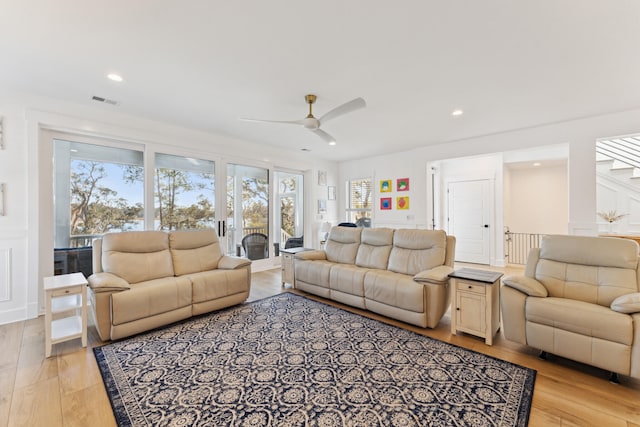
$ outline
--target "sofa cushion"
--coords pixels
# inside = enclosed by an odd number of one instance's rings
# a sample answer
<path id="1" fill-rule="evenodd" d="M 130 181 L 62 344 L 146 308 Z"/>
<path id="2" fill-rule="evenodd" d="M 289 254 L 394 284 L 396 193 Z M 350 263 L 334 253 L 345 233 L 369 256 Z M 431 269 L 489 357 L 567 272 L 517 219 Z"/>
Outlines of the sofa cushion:
<path id="1" fill-rule="evenodd" d="M 173 265 L 169 246 L 168 234 L 161 231 L 133 231 L 121 233 L 108 233 L 103 236 L 102 243 L 102 265 L 103 271 L 117 275 L 130 283 L 137 283 L 165 277 L 174 276 Z"/>
<path id="2" fill-rule="evenodd" d="M 563 298 L 546 297 L 548 298 L 526 298 L 525 316 L 527 321 L 544 325 L 586 336 L 620 343 L 626 345 L 631 345 L 633 340 L 633 322 L 631 316 L 616 312 L 606 307 L 595 304 Z"/>
<path id="3" fill-rule="evenodd" d="M 217 269 L 222 253 L 218 237 L 215 231 L 210 229 L 203 230 L 186 230 L 174 231 L 169 234 L 169 244 L 173 263 L 173 267 L 176 275 L 181 275 Z"/>
<path id="4" fill-rule="evenodd" d="M 326 259 L 332 262 L 338 263 L 355 264 L 356 255 L 360 244 L 362 228 L 346 227 L 337 226 L 332 228 L 329 234 L 325 247 Z"/>
<path id="5" fill-rule="evenodd" d="M 577 300 L 609 307 L 614 299 L 622 295 L 638 291 L 636 273 L 635 269 L 572 264 L 540 258 L 535 269 L 535 278 L 545 286 L 550 296 Z"/>
<path id="6" fill-rule="evenodd" d="M 334 265 L 330 270 L 330 289 L 338 291 L 352 295 L 364 297 L 364 281 L 365 275 L 370 269 L 362 268 L 356 266 L 339 264 L 340 265 Z"/>
<path id="7" fill-rule="evenodd" d="M 393 243 L 393 238 L 394 230 L 387 228 L 364 228 L 361 234 L 361 243 L 357 252 L 355 264 L 361 267 L 380 269 L 386 269 L 388 264 L 389 257 Z"/>
<path id="8" fill-rule="evenodd" d="M 413 276 L 422 271 L 430 269 L 444 264 L 446 252 L 446 232 L 439 230 L 397 229 L 394 234 L 393 243 L 389 259 L 388 270 L 395 272 Z"/>
<path id="9" fill-rule="evenodd" d="M 364 283 L 364 292 L 366 300 L 371 300 L 391 306 L 414 312 L 425 313 L 424 298 L 424 285 L 414 281 L 413 277 L 384 270 L 369 270 L 365 276 Z"/>
<path id="10" fill-rule="evenodd" d="M 111 297 L 112 325 L 118 325 L 192 305 L 192 290 L 191 281 L 184 277 L 166 277 L 135 284 L 129 290 L 112 294 Z"/>
<path id="11" fill-rule="evenodd" d="M 239 293 L 249 291 L 248 281 L 249 270 L 245 269 L 240 269 L 236 270 L 216 270 L 194 273 L 183 276 L 191 280 L 193 288 L 193 304 L 217 299 Z"/>

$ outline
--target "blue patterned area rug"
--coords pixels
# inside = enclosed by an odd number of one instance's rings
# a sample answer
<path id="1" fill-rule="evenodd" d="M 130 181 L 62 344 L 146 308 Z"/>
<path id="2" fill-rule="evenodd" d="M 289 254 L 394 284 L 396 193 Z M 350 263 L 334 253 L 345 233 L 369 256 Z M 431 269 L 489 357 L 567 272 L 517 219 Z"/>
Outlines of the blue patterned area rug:
<path id="1" fill-rule="evenodd" d="M 119 426 L 524 426 L 528 423 L 536 371 L 427 337 L 290 293 L 279 295 L 217 312 L 93 349 Z"/>

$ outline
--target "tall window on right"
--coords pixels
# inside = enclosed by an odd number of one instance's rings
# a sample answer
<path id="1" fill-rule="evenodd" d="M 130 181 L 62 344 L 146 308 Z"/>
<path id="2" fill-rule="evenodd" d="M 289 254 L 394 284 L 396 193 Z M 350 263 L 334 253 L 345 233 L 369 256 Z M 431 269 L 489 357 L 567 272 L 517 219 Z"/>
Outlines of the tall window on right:
<path id="1" fill-rule="evenodd" d="M 361 179 L 355 179 L 347 181 L 347 202 L 346 217 L 348 222 L 358 223 L 363 222 L 362 218 L 371 218 L 372 210 L 372 178 L 363 178 Z"/>

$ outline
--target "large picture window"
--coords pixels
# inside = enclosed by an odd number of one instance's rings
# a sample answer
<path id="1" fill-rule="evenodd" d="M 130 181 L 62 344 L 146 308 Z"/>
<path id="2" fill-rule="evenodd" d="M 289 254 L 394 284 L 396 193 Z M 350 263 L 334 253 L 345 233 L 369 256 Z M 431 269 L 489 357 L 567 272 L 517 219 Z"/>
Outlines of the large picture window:
<path id="1" fill-rule="evenodd" d="M 143 230 L 144 224 L 143 197 L 144 193 L 143 170 L 143 155 L 141 151 L 59 140 L 54 140 L 54 248 L 74 248 L 91 246 L 93 238 L 110 231 Z"/>
<path id="2" fill-rule="evenodd" d="M 143 154 L 142 150 L 120 148 L 54 139 L 53 144 L 53 158 L 54 174 L 53 178 L 54 212 L 54 274 L 62 274 L 80 271 L 89 276 L 92 272 L 92 249 L 93 239 L 107 232 L 137 230 L 144 230 L 144 205 Z"/>
<path id="3" fill-rule="evenodd" d="M 167 230 L 205 228 L 213 228 L 215 215 L 215 166 L 213 161 L 158 153 L 155 156 L 154 187 L 154 229 Z"/>

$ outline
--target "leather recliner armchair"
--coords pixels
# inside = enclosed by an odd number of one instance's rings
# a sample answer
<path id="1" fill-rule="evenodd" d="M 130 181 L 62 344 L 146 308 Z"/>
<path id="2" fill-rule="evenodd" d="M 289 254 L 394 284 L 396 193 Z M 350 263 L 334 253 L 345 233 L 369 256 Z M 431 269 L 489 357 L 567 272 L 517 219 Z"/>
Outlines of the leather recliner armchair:
<path id="1" fill-rule="evenodd" d="M 503 319 L 503 330 L 506 338 L 541 350 L 543 358 L 546 352 L 611 371 L 611 381 L 617 381 L 617 373 L 640 379 L 640 298 L 638 244 L 634 241 L 620 238 L 554 235 L 542 237 L 540 248 L 532 249 L 529 254 L 524 275 L 503 277 L 501 292 L 501 307 Z"/>

